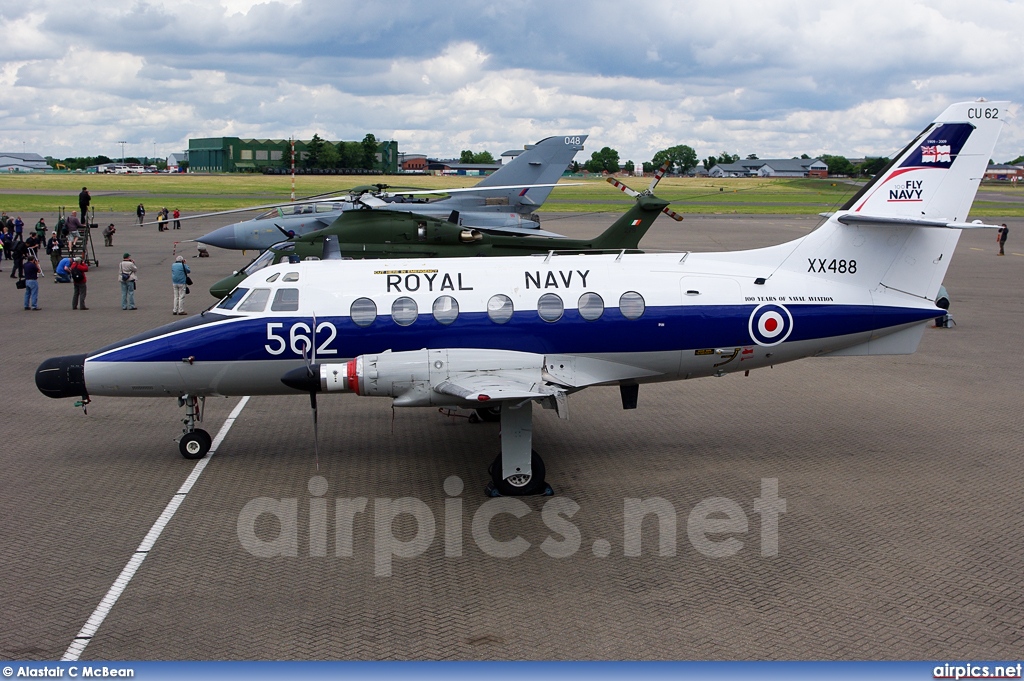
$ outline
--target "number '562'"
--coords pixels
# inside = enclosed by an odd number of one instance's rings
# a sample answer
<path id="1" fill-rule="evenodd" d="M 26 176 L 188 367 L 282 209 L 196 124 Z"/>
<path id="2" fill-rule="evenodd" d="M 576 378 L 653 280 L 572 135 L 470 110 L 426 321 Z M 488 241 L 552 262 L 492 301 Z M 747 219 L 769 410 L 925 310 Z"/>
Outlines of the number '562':
<path id="1" fill-rule="evenodd" d="M 286 337 L 283 323 L 273 322 L 267 324 L 267 342 L 264 347 L 269 354 L 277 356 L 282 354 L 289 349 L 293 353 L 300 356 L 312 346 L 310 325 L 303 322 L 295 322 L 289 329 Z M 316 337 L 320 342 L 315 352 L 319 355 L 336 355 L 338 350 L 327 347 L 336 339 L 337 331 L 333 324 L 327 321 L 316 324 Z"/>

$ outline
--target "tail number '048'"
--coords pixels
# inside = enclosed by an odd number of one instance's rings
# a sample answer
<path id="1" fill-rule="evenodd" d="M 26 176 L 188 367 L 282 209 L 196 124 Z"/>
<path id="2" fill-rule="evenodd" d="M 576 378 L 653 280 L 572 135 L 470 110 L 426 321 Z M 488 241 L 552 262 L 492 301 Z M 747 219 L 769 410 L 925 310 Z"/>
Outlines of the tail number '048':
<path id="1" fill-rule="evenodd" d="M 817 273 L 857 274 L 857 260 L 834 259 L 830 260 L 826 259 L 808 259 L 809 265 L 808 272 Z"/>
<path id="2" fill-rule="evenodd" d="M 283 354 L 288 348 L 296 355 L 303 356 L 313 344 L 310 337 L 311 329 L 310 325 L 302 322 L 293 323 L 285 337 L 283 323 L 267 323 L 267 338 L 269 342 L 264 347 L 268 353 L 275 356 Z M 337 331 L 333 324 L 327 321 L 316 324 L 316 339 L 324 338 L 316 348 L 317 355 L 337 355 L 337 349 L 327 348 L 336 339 Z M 326 337 L 321 335 L 327 333 Z"/>

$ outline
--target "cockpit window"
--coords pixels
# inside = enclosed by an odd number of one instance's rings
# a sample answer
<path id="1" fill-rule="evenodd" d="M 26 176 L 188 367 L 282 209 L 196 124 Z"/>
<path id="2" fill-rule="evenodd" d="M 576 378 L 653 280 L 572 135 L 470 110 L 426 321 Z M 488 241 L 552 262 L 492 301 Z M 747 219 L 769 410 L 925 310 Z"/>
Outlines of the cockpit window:
<path id="1" fill-rule="evenodd" d="M 271 311 L 297 311 L 299 308 L 299 289 L 295 288 L 281 288 L 276 291 L 274 300 L 271 306 Z"/>
<path id="2" fill-rule="evenodd" d="M 244 296 L 248 293 L 249 289 L 237 287 L 216 306 L 220 309 L 232 310 Z"/>
<path id="3" fill-rule="evenodd" d="M 259 289 L 254 289 L 247 299 L 238 307 L 238 311 L 243 312 L 262 312 L 265 308 L 267 302 L 271 293 L 269 288 L 261 288 Z"/>
<path id="4" fill-rule="evenodd" d="M 268 211 L 257 216 L 255 219 L 260 220 L 280 217 L 281 213 L 279 208 L 275 208 Z"/>
<path id="5" fill-rule="evenodd" d="M 277 272 L 268 277 L 266 281 L 269 283 L 275 282 L 280 276 L 281 272 Z"/>
<path id="6" fill-rule="evenodd" d="M 243 272 L 248 275 L 252 274 L 274 263 L 275 253 L 269 249 L 244 268 Z"/>
<path id="7" fill-rule="evenodd" d="M 287 272 L 282 279 L 282 282 L 294 282 L 299 280 L 299 272 Z"/>

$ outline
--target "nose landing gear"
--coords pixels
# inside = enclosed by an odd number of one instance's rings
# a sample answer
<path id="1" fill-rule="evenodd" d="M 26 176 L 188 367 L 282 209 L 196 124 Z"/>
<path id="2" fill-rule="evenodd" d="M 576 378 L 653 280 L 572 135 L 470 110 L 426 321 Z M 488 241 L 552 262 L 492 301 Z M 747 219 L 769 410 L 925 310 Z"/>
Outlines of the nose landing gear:
<path id="1" fill-rule="evenodd" d="M 200 459 L 206 456 L 212 446 L 212 438 L 207 431 L 195 428 L 195 423 L 202 420 L 202 414 L 205 403 L 205 397 L 186 395 L 179 397 L 179 406 L 186 406 L 186 416 L 182 420 L 184 424 L 183 435 L 178 442 L 181 455 L 187 459 Z"/>

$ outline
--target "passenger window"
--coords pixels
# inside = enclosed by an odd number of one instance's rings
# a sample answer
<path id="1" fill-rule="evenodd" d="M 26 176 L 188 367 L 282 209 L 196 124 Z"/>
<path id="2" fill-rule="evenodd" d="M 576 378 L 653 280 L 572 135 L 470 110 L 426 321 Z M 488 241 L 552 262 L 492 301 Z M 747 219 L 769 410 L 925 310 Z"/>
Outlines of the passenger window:
<path id="1" fill-rule="evenodd" d="M 238 307 L 238 311 L 247 312 L 263 312 L 269 299 L 270 293 L 270 288 L 261 288 L 259 289 L 254 289 L 247 299 Z"/>
<path id="2" fill-rule="evenodd" d="M 459 312 L 459 306 L 457 300 L 450 296 L 445 295 L 438 298 L 434 301 L 432 311 L 434 318 L 440 323 L 446 325 L 450 324 L 457 319 Z"/>
<path id="3" fill-rule="evenodd" d="M 578 310 L 581 317 L 588 321 L 593 321 L 598 319 L 603 315 L 604 307 L 604 302 L 600 295 L 590 292 L 582 294 L 578 302 Z"/>
<path id="4" fill-rule="evenodd" d="M 232 310 L 243 297 L 250 290 L 246 288 L 236 288 L 216 306 L 221 309 Z"/>
<path id="5" fill-rule="evenodd" d="M 625 318 L 632 320 L 640 318 L 643 314 L 645 310 L 645 302 L 643 298 L 639 293 L 633 292 L 626 292 L 620 297 L 619 304 L 620 311 Z"/>
<path id="6" fill-rule="evenodd" d="M 364 297 L 354 300 L 350 309 L 350 318 L 357 326 L 366 327 L 374 322 L 377 314 L 376 304 L 370 299 Z"/>
<path id="7" fill-rule="evenodd" d="M 546 293 L 539 298 L 538 303 L 538 314 L 544 321 L 551 322 L 558 321 L 562 316 L 564 307 L 561 299 L 557 294 L 551 293 Z"/>
<path id="8" fill-rule="evenodd" d="M 297 311 L 299 308 L 299 289 L 295 288 L 281 288 L 276 291 L 271 308 L 272 311 Z"/>
<path id="9" fill-rule="evenodd" d="M 407 326 L 416 321 L 418 314 L 418 307 L 416 303 L 412 298 L 406 297 L 400 297 L 393 302 L 392 309 L 392 317 L 396 324 L 403 326 Z"/>
<path id="10" fill-rule="evenodd" d="M 294 282 L 299 280 L 299 272 L 287 272 L 282 279 L 283 282 Z"/>
<path id="11" fill-rule="evenodd" d="M 497 294 L 490 298 L 487 305 L 487 312 L 490 319 L 494 322 L 500 324 L 506 323 L 511 317 L 513 313 L 513 305 L 511 300 L 508 296 L 501 294 Z"/>

